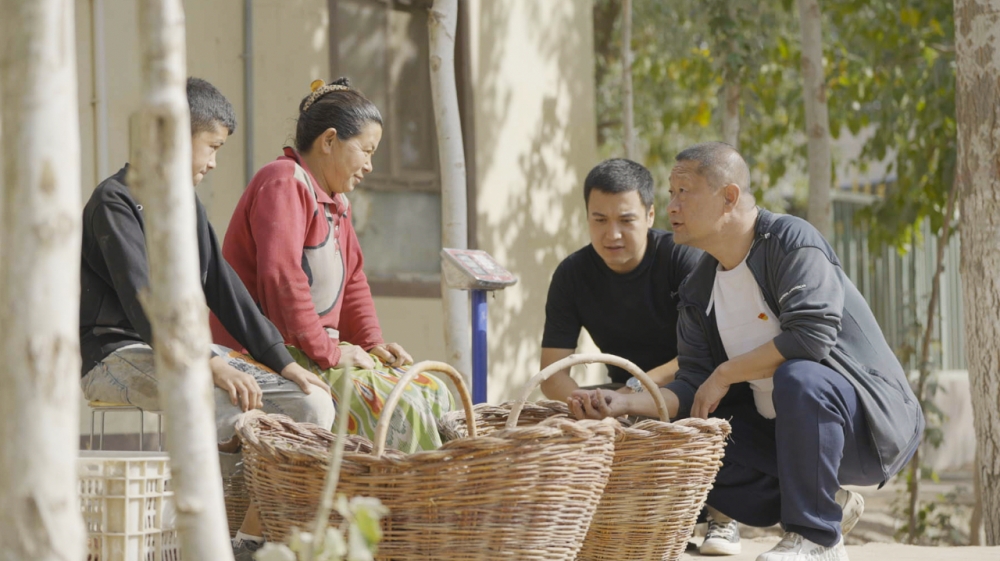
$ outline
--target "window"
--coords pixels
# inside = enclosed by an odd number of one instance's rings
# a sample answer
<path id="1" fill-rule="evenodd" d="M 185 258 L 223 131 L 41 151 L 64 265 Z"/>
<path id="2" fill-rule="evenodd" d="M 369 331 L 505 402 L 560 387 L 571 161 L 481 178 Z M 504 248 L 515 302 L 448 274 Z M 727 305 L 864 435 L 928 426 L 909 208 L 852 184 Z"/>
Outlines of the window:
<path id="1" fill-rule="evenodd" d="M 373 161 L 374 170 L 350 197 L 353 206 L 354 223 L 365 255 L 365 270 L 375 295 L 440 296 L 441 205 L 437 145 L 429 74 L 428 17 L 429 0 L 331 0 L 331 77 L 346 76 L 379 107 L 385 123 L 382 139 Z"/>

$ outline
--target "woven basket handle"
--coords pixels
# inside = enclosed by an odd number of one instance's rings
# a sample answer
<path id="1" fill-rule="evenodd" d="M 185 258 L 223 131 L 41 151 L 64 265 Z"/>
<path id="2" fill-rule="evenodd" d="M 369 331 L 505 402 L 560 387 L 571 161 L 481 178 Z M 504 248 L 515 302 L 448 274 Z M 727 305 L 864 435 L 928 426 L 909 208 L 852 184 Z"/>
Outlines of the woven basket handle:
<path id="1" fill-rule="evenodd" d="M 452 367 L 446 363 L 434 361 L 422 361 L 412 366 L 401 378 L 387 398 L 381 413 L 376 429 L 374 456 L 379 457 L 384 453 L 387 435 L 392 415 L 407 385 L 421 373 L 431 371 L 445 374 L 451 378 L 458 390 L 459 396 L 468 419 L 474 419 L 472 400 L 465 383 L 463 376 Z M 475 423 L 468 426 L 468 434 L 469 438 L 475 438 L 477 434 Z"/>
<path id="2" fill-rule="evenodd" d="M 544 381 L 557 372 L 582 364 L 601 363 L 617 366 L 625 370 L 640 381 L 653 399 L 662 422 L 670 422 L 667 404 L 658 387 L 647 374 L 635 364 L 623 358 L 614 355 L 602 353 L 594 353 L 592 354 L 573 354 L 550 365 L 530 379 L 523 387 L 520 396 L 514 403 L 507 421 L 506 428 L 513 428 L 517 426 L 517 422 L 523 406 L 531 392 Z"/>

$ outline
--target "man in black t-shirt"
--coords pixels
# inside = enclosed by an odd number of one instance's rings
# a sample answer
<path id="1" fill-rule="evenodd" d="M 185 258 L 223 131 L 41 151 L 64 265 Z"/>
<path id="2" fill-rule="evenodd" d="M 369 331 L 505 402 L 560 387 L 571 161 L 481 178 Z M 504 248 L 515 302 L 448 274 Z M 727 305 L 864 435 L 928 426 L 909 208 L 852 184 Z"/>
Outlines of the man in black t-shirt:
<path id="1" fill-rule="evenodd" d="M 640 164 L 624 159 L 611 159 L 598 164 L 584 180 L 584 193 L 591 243 L 567 257 L 556 269 L 549 288 L 541 357 L 541 369 L 575 352 L 581 328 L 585 328 L 601 351 L 623 357 L 635 363 L 661 385 L 670 382 L 677 369 L 676 321 L 678 287 L 702 255 L 700 250 L 675 244 L 671 233 L 654 229 L 653 182 L 650 172 Z M 542 391 L 549 399 L 564 400 L 578 387 L 567 369 L 552 376 L 542 384 Z M 625 384 L 631 376 L 617 367 L 608 367 L 612 383 Z"/>

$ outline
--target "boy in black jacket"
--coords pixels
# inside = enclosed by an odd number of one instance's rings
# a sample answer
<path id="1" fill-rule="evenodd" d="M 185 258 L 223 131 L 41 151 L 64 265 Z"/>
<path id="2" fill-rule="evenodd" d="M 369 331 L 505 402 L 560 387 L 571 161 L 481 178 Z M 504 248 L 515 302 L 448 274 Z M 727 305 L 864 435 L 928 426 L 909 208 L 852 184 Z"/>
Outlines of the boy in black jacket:
<path id="1" fill-rule="evenodd" d="M 137 295 L 149 285 L 144 225 L 144 208 L 134 200 L 126 185 L 129 164 L 97 186 L 84 210 L 82 255 L 80 329 L 83 377 L 81 384 L 86 399 L 131 404 L 149 411 L 160 411 L 159 384 L 153 362 L 153 338 L 149 322 Z M 222 450 L 234 439 L 236 417 L 251 408 L 286 414 L 299 421 L 331 427 L 335 412 L 329 388 L 318 376 L 300 367 L 289 354 L 277 329 L 262 315 L 239 278 L 222 257 L 220 245 L 200 201 L 196 200 L 198 243 L 201 277 L 207 304 L 234 337 L 248 350 L 251 357 L 213 344 L 210 363 L 215 389 L 216 426 Z M 215 155 L 236 128 L 233 107 L 215 87 L 203 80 L 190 78 L 186 86 L 192 126 L 192 173 L 194 186 L 216 165 Z M 252 506 L 235 544 L 242 551 L 262 541 L 256 511 Z M 235 464 L 231 458 L 222 457 L 223 466 Z"/>

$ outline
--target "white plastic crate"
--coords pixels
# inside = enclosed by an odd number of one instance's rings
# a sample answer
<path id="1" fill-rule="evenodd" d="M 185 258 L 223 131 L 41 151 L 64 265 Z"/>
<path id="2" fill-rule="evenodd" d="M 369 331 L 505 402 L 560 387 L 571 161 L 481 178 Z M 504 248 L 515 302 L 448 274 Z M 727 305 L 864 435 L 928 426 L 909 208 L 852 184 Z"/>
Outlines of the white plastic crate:
<path id="1" fill-rule="evenodd" d="M 180 561 L 179 543 L 174 523 L 175 519 L 168 456 L 163 452 L 81 451 L 78 463 L 78 473 L 81 508 L 88 534 L 88 561 Z"/>

